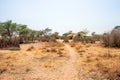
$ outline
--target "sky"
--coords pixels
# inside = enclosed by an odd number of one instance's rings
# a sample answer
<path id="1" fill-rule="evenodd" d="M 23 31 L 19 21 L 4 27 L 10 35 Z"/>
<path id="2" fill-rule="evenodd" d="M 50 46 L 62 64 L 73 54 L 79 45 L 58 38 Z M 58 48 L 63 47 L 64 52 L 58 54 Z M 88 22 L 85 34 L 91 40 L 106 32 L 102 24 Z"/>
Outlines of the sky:
<path id="1" fill-rule="evenodd" d="M 47 28 L 51 28 L 53 31 L 54 32 L 56 31 L 60 33 L 61 34 L 65 32 L 67 32 L 71 30 L 74 32 L 77 32 L 86 29 L 90 32 L 103 33 L 112 30 L 113 27 L 114 29 L 114 26 L 120 25 L 120 0 L 0 0 L 0 20 L 1 22 L 5 21 L 10 20 L 19 24 L 27 24 L 29 28 L 37 30 L 39 30 L 49 27 Z"/>

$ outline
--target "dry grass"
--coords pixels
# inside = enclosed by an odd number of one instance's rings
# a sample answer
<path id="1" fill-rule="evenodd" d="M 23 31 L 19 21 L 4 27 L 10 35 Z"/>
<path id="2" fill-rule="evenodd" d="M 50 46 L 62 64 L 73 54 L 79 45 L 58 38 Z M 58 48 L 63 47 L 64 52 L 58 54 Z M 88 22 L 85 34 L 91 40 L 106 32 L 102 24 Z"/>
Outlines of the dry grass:
<path id="1" fill-rule="evenodd" d="M 50 42 L 45 42 L 41 43 L 27 44 L 22 44 L 21 46 L 21 50 L 19 51 L 14 51 L 4 50 L 0 50 L 0 79 L 3 79 L 1 78 L 2 74 L 10 73 L 11 74 L 28 74 L 33 71 L 35 71 L 35 70 L 40 68 L 49 69 L 54 69 L 59 67 L 62 66 L 69 57 L 67 53 L 67 50 L 65 49 L 63 44 L 62 43 L 54 42 L 56 43 Z"/>
<path id="2" fill-rule="evenodd" d="M 92 71 L 100 73 L 98 74 L 102 76 L 103 76 L 108 79 L 111 80 L 109 79 L 114 80 L 119 80 L 120 78 L 120 49 L 110 48 L 110 49 L 102 47 L 103 46 L 99 46 L 95 44 L 86 44 L 86 45 L 79 43 L 72 43 L 72 47 L 74 44 L 74 46 L 79 54 L 79 58 L 77 62 L 78 66 L 78 68 L 81 68 L 85 70 L 88 70 L 88 72 L 92 72 Z"/>
<path id="3" fill-rule="evenodd" d="M 47 43 L 43 43 L 45 44 L 38 49 L 40 50 L 42 54 L 38 54 L 40 53 L 38 51 L 35 55 L 36 58 L 40 57 L 38 58 L 42 58 L 46 57 L 48 58 L 44 59 L 45 60 L 41 62 L 42 64 L 40 65 L 46 68 L 53 68 L 54 67 L 55 68 L 62 64 L 66 61 L 67 58 L 68 60 L 68 55 L 65 49 L 64 50 L 64 45 L 61 43 L 55 42 L 57 43 L 51 42 Z"/>
<path id="4" fill-rule="evenodd" d="M 50 42 L 43 42 L 43 43 L 25 44 L 21 45 L 21 49 L 22 50 L 18 51 L 0 50 L 0 80 L 2 75 L 3 74 L 7 74 L 9 73 L 13 75 L 14 74 L 28 74 L 34 72 L 34 71 L 42 68 L 43 69 L 49 69 L 51 70 L 56 69 L 64 64 L 68 60 L 69 56 L 67 53 L 68 53 L 65 47 L 62 43 L 54 42 L 56 43 Z M 110 49 L 102 47 L 97 44 L 83 44 L 79 42 L 73 43 L 75 42 L 70 42 L 71 47 L 75 48 L 78 53 L 78 59 L 77 61 L 78 69 L 82 69 L 89 72 L 97 72 L 100 76 L 104 76 L 106 78 L 113 80 L 120 80 L 120 49 L 110 48 Z"/>
<path id="5" fill-rule="evenodd" d="M 1 53 L 0 54 L 4 56 L 1 56 L 0 61 L 0 72 L 1 74 L 6 73 L 19 73 L 26 72 L 27 67 L 28 68 L 27 64 L 26 55 L 23 53 L 18 52 L 20 51 L 0 51 Z"/>

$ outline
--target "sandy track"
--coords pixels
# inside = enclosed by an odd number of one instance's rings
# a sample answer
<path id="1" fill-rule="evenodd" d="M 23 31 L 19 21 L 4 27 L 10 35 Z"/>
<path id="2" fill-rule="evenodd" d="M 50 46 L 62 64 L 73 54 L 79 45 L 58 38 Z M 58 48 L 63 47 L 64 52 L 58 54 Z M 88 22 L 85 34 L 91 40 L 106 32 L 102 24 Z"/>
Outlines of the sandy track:
<path id="1" fill-rule="evenodd" d="M 66 63 L 67 64 L 63 64 L 65 65 L 59 69 L 56 74 L 57 75 L 59 75 L 59 78 L 54 79 L 57 80 L 79 80 L 78 77 L 78 72 L 75 66 L 75 65 L 77 58 L 76 54 L 74 50 L 75 49 L 72 49 L 69 45 L 65 44 L 66 49 L 67 48 L 69 52 L 70 58 Z"/>
<path id="2" fill-rule="evenodd" d="M 33 76 L 35 80 L 79 80 L 78 77 L 78 72 L 75 65 L 77 58 L 77 53 L 75 53 L 74 49 L 73 49 L 67 44 L 65 44 L 65 46 L 69 53 L 70 57 L 70 58 L 63 66 L 58 69 L 50 71 L 41 69 L 36 66 L 36 70 L 31 74 L 32 76 L 31 75 L 31 80 L 33 80 Z"/>
<path id="3" fill-rule="evenodd" d="M 65 64 L 57 69 L 52 70 L 41 68 L 39 64 L 40 64 L 39 61 L 34 61 L 34 56 L 32 54 L 28 53 L 25 53 L 28 55 L 27 58 L 23 59 L 29 64 L 26 65 L 32 66 L 32 71 L 31 71 L 27 73 L 21 72 L 17 72 L 10 74 L 12 73 L 5 73 L 1 75 L 0 76 L 1 77 L 0 80 L 79 80 L 78 77 L 78 70 L 76 70 L 76 65 L 75 67 L 77 58 L 77 53 L 75 53 L 74 49 L 69 46 L 68 44 L 64 44 L 66 49 L 67 51 L 68 49 L 68 53 L 70 57 L 68 61 L 65 62 L 67 63 L 63 63 Z"/>

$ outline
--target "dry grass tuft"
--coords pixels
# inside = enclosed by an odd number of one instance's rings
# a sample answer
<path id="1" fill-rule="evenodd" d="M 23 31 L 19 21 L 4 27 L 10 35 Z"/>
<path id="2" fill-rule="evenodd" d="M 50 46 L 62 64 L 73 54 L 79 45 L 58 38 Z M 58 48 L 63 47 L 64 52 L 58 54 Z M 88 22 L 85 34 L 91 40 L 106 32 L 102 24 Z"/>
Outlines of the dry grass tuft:
<path id="1" fill-rule="evenodd" d="M 79 53 L 81 53 L 85 52 L 85 50 L 78 50 Z"/>
<path id="2" fill-rule="evenodd" d="M 0 68 L 0 74 L 5 73 L 3 72 L 7 71 L 7 68 Z"/>
<path id="3" fill-rule="evenodd" d="M 34 46 L 30 46 L 27 50 L 27 51 L 31 51 L 31 50 L 35 49 Z"/>
<path id="4" fill-rule="evenodd" d="M 59 54 L 59 57 L 62 57 L 63 56 L 63 52 L 60 51 L 56 54 Z"/>
<path id="5" fill-rule="evenodd" d="M 78 68 L 83 68 L 85 70 L 90 71 L 88 72 L 94 71 L 98 73 L 99 73 L 99 75 L 103 76 L 109 80 L 120 80 L 120 49 L 113 48 L 109 49 L 109 52 L 108 49 L 109 48 L 105 48 L 99 45 L 91 44 L 84 44 L 86 45 L 79 43 L 74 43 L 75 46 L 74 46 L 76 50 L 77 50 L 80 55 L 78 61 L 77 60 Z M 80 47 L 81 46 L 83 47 Z"/>

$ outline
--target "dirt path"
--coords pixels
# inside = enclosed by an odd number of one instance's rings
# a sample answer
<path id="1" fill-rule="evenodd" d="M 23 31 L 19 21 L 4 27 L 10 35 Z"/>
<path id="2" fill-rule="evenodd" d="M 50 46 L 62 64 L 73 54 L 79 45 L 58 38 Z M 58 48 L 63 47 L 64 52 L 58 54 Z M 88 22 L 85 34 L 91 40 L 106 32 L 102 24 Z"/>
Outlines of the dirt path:
<path id="1" fill-rule="evenodd" d="M 87 72 L 82 69 L 80 69 L 78 70 L 76 66 L 77 65 L 76 63 L 78 55 L 78 54 L 75 50 L 74 48 L 70 47 L 70 45 L 68 44 L 64 44 L 66 49 L 67 49 L 70 56 L 69 60 L 61 67 L 57 69 L 51 71 L 43 69 L 42 67 L 40 70 L 40 67 L 36 66 L 36 70 L 31 74 L 26 76 L 29 76 L 29 78 L 27 79 L 31 80 L 105 80 L 107 79 L 103 79 L 97 76 L 96 73 L 93 72 L 92 74 L 92 72 L 90 73 Z M 31 79 L 30 78 L 31 76 Z"/>
<path id="2" fill-rule="evenodd" d="M 75 49 L 73 49 L 67 44 L 65 44 L 65 46 L 69 51 L 70 58 L 67 62 L 60 70 L 61 73 L 60 74 L 61 77 L 58 79 L 55 80 L 79 80 L 78 77 L 78 71 L 76 69 L 75 65 L 77 58 L 76 54 L 74 50 Z M 59 75 L 59 72 L 58 73 Z"/>
<path id="3" fill-rule="evenodd" d="M 35 72 L 32 73 L 31 80 L 34 80 L 32 79 L 34 75 L 34 79 L 37 80 L 79 80 L 78 77 L 78 71 L 76 69 L 75 65 L 77 58 L 77 56 L 73 48 L 72 48 L 67 44 L 65 44 L 66 49 L 67 49 L 70 56 L 70 58 L 63 66 L 58 69 L 51 71 L 41 69 L 36 66 L 36 68 Z"/>
<path id="4" fill-rule="evenodd" d="M 28 57 L 26 61 L 28 62 L 28 65 L 33 67 L 32 71 L 30 71 L 30 72 L 26 74 L 25 72 L 25 74 L 19 73 L 15 74 L 17 73 L 10 75 L 12 74 L 6 74 L 2 76 L 7 76 L 2 80 L 81 80 L 83 79 L 79 79 L 78 72 L 79 72 L 76 68 L 77 53 L 76 53 L 74 49 L 67 44 L 64 44 L 66 49 L 67 49 L 70 56 L 69 60 L 67 61 L 66 62 L 64 65 L 57 69 L 53 70 L 49 70 L 41 68 L 39 64 L 39 61 L 34 61 L 33 59 L 33 55 L 29 53 L 28 52 Z M 83 80 L 85 80 L 84 78 Z"/>
<path id="5" fill-rule="evenodd" d="M 76 69 L 76 65 L 75 67 L 76 63 L 75 65 L 77 58 L 77 53 L 75 53 L 74 49 L 69 46 L 70 45 L 65 44 L 66 47 L 69 51 L 70 58 L 68 62 L 67 60 L 67 62 L 62 69 L 63 74 L 63 78 L 60 79 L 63 80 L 61 79 L 68 80 L 79 80 L 78 77 L 78 71 Z"/>

